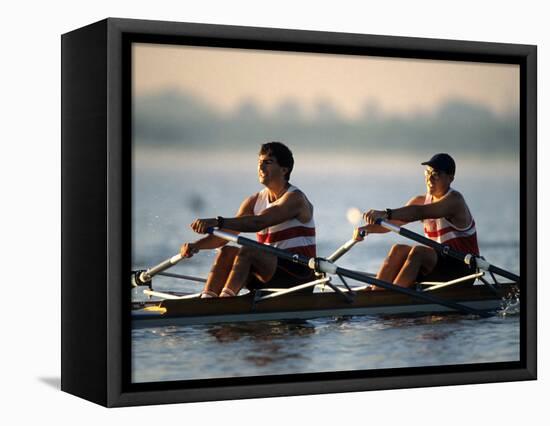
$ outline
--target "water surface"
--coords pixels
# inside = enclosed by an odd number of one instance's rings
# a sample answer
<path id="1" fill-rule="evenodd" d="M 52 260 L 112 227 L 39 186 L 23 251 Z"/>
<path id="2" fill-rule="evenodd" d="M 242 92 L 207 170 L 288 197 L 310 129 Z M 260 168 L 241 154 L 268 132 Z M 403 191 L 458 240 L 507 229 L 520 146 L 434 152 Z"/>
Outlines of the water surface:
<path id="1" fill-rule="evenodd" d="M 519 360 L 519 315 L 498 316 L 482 319 L 459 315 L 429 315 L 414 318 L 382 317 L 324 318 L 298 323 L 268 322 L 156 328 L 132 330 L 132 381 L 141 382 L 370 369 L 512 361 Z M 232 216 L 244 198 L 261 189 L 256 177 L 256 154 L 190 152 L 186 154 L 138 150 L 134 153 L 133 210 L 133 268 L 148 267 L 177 253 L 181 244 L 198 238 L 187 226 L 196 217 Z M 353 226 L 346 219 L 347 210 L 355 206 L 362 210 L 401 206 L 413 196 L 424 193 L 421 158 L 387 157 L 359 158 L 349 155 L 297 154 L 295 170 L 290 181 L 305 192 L 314 205 L 319 255 L 326 256 L 352 236 Z M 490 261 L 514 272 L 519 273 L 519 174 L 514 162 L 497 159 L 485 166 L 476 158 L 463 158 L 458 164 L 456 181 L 452 185 L 465 196 L 476 221 L 481 252 Z M 340 260 L 339 265 L 352 269 L 375 272 L 392 244 L 406 241 L 394 234 L 371 235 Z M 170 271 L 193 275 L 206 276 L 216 253 L 203 252 L 177 265 Z M 156 289 L 195 292 L 201 289 L 197 284 L 168 278 L 158 278 L 153 282 Z M 421 231 L 419 224 L 410 224 L 409 229 Z"/>

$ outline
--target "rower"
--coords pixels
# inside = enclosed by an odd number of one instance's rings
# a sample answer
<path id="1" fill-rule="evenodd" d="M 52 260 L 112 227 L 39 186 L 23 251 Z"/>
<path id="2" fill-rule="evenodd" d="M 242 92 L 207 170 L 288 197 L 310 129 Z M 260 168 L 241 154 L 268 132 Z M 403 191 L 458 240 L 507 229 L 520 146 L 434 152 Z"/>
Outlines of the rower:
<path id="1" fill-rule="evenodd" d="M 390 232 L 387 228 L 377 225 L 376 221 L 381 219 L 399 225 L 419 220 L 423 222 L 425 236 L 430 239 L 460 252 L 479 256 L 479 252 L 475 222 L 463 196 L 451 187 L 455 175 L 456 167 L 455 162 L 451 156 L 445 153 L 435 154 L 429 161 L 420 163 L 426 166 L 425 173 L 426 194 L 414 197 L 403 207 L 395 209 L 377 210 L 368 210 L 363 216 L 367 225 L 356 230 L 353 238 L 361 241 L 360 230 L 369 233 L 381 233 Z M 430 247 L 396 244 L 391 249 L 377 275 L 378 279 L 390 282 L 403 287 L 409 287 L 420 281 L 447 281 L 474 273 L 472 267 Z M 472 284 L 475 280 L 469 280 L 466 284 Z"/>
<path id="2" fill-rule="evenodd" d="M 242 203 L 235 217 L 225 218 L 220 216 L 216 218 L 196 219 L 190 226 L 196 233 L 205 234 L 209 228 L 215 227 L 237 234 L 241 232 L 256 232 L 257 241 L 289 252 L 311 257 L 316 257 L 315 226 L 313 215 L 313 206 L 304 193 L 288 182 L 295 163 L 290 148 L 279 142 L 269 142 L 261 146 L 258 159 L 258 180 L 265 188 L 245 199 Z M 201 250 L 220 248 L 200 297 L 222 297 L 235 296 L 244 287 L 253 290 L 268 287 L 286 288 L 315 279 L 314 271 L 302 265 L 246 247 L 237 247 L 226 245 L 228 241 L 210 234 L 194 242 L 183 243 L 180 251 L 182 258 L 188 258 Z"/>

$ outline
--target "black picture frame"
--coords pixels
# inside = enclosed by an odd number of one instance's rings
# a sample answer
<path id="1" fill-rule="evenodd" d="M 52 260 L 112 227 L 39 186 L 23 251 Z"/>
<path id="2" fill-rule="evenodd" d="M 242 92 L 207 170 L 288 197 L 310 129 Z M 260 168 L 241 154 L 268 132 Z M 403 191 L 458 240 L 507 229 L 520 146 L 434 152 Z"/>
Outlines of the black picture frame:
<path id="1" fill-rule="evenodd" d="M 525 380 L 536 380 L 536 293 L 537 231 L 536 226 L 537 46 L 366 35 L 122 19 L 110 18 L 62 35 L 62 46 L 62 390 L 108 407 L 183 402 L 310 394 Z M 130 92 L 130 43 L 140 41 L 158 43 L 360 55 L 518 64 L 520 68 L 521 197 L 521 294 L 520 361 L 503 363 L 308 374 L 141 384 L 130 384 L 130 303 L 126 284 L 130 270 L 130 143 L 131 139 Z"/>

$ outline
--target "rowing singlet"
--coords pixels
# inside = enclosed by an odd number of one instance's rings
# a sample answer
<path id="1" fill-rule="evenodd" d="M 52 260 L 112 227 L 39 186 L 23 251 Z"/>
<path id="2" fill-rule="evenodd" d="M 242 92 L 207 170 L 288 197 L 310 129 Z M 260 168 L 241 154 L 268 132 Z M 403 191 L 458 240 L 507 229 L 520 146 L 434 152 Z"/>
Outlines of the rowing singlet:
<path id="1" fill-rule="evenodd" d="M 315 223 L 313 217 L 308 223 L 301 223 L 298 219 L 294 218 L 277 225 L 266 228 L 256 233 L 258 242 L 267 244 L 271 246 L 309 257 L 316 257 Z M 257 215 L 272 205 L 269 201 L 269 196 L 267 188 L 259 192 L 254 208 L 254 214 Z M 286 192 L 302 192 L 297 188 L 291 185 Z"/>
<path id="2" fill-rule="evenodd" d="M 427 219 L 423 219 L 424 231 L 426 237 L 439 243 L 444 244 L 462 253 L 479 255 L 479 249 L 477 239 L 477 233 L 473 217 L 470 212 L 471 222 L 466 228 L 458 228 L 445 218 Z M 432 204 L 432 199 L 431 194 L 426 194 L 424 204 Z M 451 187 L 445 196 L 454 191 Z"/>

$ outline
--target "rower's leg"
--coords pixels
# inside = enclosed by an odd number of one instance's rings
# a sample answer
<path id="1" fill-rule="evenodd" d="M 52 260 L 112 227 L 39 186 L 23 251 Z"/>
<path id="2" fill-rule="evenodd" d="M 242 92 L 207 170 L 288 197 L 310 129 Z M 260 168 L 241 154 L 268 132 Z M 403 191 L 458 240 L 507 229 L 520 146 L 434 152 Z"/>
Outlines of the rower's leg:
<path id="1" fill-rule="evenodd" d="M 203 295 L 213 297 L 219 295 L 227 280 L 232 268 L 236 257 L 239 251 L 239 247 L 229 246 L 224 246 L 219 251 L 214 263 L 208 276 L 207 281 L 203 289 Z"/>
<path id="2" fill-rule="evenodd" d="M 263 253 L 247 247 L 242 247 L 239 251 L 234 261 L 232 269 L 225 286 L 220 296 L 224 297 L 236 295 L 245 284 L 252 272 L 261 282 L 265 283 L 273 277 L 277 266 L 277 257 L 270 254 Z"/>
<path id="3" fill-rule="evenodd" d="M 437 254 L 435 250 L 429 247 L 419 246 L 415 246 L 410 251 L 404 264 L 399 273 L 393 282 L 395 284 L 404 287 L 409 287 L 416 283 L 419 272 L 426 274 L 430 273 L 435 267 L 437 263 Z"/>
<path id="4" fill-rule="evenodd" d="M 412 248 L 411 246 L 399 244 L 396 244 L 392 246 L 388 255 L 384 261 L 376 277 L 378 279 L 388 282 L 393 283 L 395 279 L 399 273 L 409 254 Z"/>

